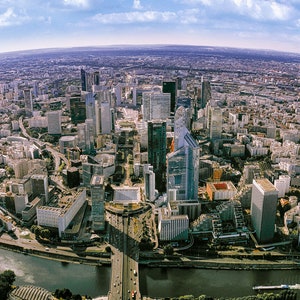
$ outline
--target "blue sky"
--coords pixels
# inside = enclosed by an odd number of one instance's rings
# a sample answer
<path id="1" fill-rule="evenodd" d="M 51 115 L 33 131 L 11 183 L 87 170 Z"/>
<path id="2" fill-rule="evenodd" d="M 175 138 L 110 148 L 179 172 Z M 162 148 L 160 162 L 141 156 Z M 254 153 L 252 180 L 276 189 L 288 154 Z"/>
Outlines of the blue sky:
<path id="1" fill-rule="evenodd" d="M 29 49 L 83 46 L 94 46 L 124 44 L 179 44 L 267 49 L 300 53 L 300 0 L 155 0 L 0 0 L 0 52 Z"/>

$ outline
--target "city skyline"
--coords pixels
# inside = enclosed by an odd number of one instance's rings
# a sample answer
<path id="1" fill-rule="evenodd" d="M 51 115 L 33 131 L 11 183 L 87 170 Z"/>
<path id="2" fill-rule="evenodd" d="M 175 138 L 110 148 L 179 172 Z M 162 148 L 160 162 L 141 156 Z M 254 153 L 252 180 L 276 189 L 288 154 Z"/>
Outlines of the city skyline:
<path id="1" fill-rule="evenodd" d="M 2 39 L 0 52 L 48 48 L 60 48 L 84 46 L 130 45 L 153 44 L 165 44 L 211 46 L 265 49 L 299 53 L 300 5 L 296 0 L 289 1 L 277 0 L 272 1 L 256 0 L 173 0 L 162 1 L 126 0 L 116 0 L 108 2 L 103 0 L 58 0 L 50 1 L 34 0 L 30 1 L 20 0 L 5 0 L 0 3 L 0 32 Z"/>

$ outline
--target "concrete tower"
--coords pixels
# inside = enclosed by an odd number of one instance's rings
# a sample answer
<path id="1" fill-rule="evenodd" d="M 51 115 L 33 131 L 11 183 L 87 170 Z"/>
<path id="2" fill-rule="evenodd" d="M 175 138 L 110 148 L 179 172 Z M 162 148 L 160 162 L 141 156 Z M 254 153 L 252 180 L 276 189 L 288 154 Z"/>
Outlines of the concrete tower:
<path id="1" fill-rule="evenodd" d="M 266 178 L 262 178 L 253 180 L 253 183 L 251 199 L 251 220 L 259 243 L 264 243 L 269 242 L 273 239 L 275 228 L 275 224 L 276 210 L 278 198 L 278 192 L 273 184 Z"/>

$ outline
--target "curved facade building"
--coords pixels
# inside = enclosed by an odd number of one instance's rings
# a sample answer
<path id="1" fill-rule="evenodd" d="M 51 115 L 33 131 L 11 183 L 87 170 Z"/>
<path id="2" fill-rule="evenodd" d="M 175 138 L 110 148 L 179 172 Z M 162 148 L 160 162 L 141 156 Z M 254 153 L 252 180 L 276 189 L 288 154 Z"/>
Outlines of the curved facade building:
<path id="1" fill-rule="evenodd" d="M 51 292 L 48 291 L 43 288 L 29 285 L 30 286 L 19 286 L 12 291 L 9 295 L 8 300 L 55 300 L 58 299 L 54 297 Z"/>

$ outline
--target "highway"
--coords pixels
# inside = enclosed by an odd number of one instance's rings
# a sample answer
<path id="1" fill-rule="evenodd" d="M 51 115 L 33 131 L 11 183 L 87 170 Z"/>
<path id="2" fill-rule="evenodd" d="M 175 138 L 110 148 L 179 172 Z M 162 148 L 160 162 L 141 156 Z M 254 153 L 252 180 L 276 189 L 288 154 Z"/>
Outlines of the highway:
<path id="1" fill-rule="evenodd" d="M 111 300 L 120 299 L 133 299 L 140 300 L 141 296 L 139 290 L 139 283 L 138 260 L 139 255 L 138 242 L 134 232 L 133 217 L 128 214 L 115 214 L 109 213 L 110 228 L 109 229 L 110 243 L 112 247 L 112 266 L 110 290 L 107 298 Z"/>

